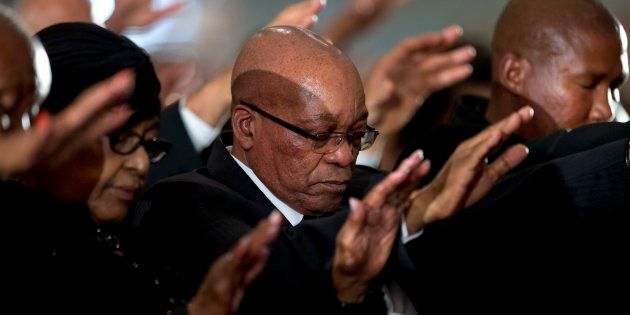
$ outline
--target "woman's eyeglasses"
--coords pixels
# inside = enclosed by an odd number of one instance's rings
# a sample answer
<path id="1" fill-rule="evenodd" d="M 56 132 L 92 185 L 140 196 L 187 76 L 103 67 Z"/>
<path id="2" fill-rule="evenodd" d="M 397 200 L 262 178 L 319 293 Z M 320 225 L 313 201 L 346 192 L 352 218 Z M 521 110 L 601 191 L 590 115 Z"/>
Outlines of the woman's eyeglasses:
<path id="1" fill-rule="evenodd" d="M 148 154 L 151 163 L 157 163 L 165 157 L 169 151 L 172 145 L 171 143 L 165 140 L 155 137 L 148 140 L 145 140 L 143 136 L 137 134 L 131 131 L 127 131 L 115 134 L 110 136 L 109 139 L 110 147 L 113 152 L 123 155 L 131 154 L 133 152 L 138 149 L 139 146 L 143 146 Z"/>

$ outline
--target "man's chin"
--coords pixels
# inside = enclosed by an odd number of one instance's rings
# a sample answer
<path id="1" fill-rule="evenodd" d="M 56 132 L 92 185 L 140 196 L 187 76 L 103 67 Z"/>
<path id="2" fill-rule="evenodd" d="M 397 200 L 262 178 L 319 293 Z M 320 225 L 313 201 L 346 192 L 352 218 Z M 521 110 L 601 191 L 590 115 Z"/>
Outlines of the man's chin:
<path id="1" fill-rule="evenodd" d="M 342 202 L 343 195 L 335 196 L 325 197 L 320 198 L 308 208 L 309 215 L 315 215 L 315 216 L 336 211 L 341 206 Z"/>

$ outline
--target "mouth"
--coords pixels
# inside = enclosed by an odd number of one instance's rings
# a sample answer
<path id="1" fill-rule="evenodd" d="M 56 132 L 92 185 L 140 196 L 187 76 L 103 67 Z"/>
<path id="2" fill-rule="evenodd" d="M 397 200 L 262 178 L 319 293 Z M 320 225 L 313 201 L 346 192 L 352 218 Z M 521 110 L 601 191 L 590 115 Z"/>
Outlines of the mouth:
<path id="1" fill-rule="evenodd" d="M 111 186 L 110 189 L 113 195 L 122 200 L 130 202 L 134 200 L 137 193 L 139 189 L 137 187 L 129 186 Z"/>
<path id="2" fill-rule="evenodd" d="M 346 189 L 349 181 L 327 181 L 319 183 L 319 186 L 323 188 L 325 190 L 334 193 L 343 193 Z"/>

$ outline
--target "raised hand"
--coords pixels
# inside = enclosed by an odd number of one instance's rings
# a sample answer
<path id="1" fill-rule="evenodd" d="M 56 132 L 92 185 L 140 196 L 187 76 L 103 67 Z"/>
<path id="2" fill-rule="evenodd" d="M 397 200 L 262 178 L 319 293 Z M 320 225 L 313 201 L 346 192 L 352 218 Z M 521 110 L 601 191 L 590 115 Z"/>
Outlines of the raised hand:
<path id="1" fill-rule="evenodd" d="M 367 29 L 376 24 L 384 17 L 391 14 L 398 8 L 409 2 L 408 0 L 349 0 L 349 6 L 340 13 L 331 23 L 327 25 L 322 33 L 324 37 L 329 39 L 339 48 L 343 50 L 357 37 Z"/>
<path id="2" fill-rule="evenodd" d="M 279 13 L 267 26 L 288 25 L 292 25 L 310 29 L 318 20 L 317 14 L 323 10 L 326 4 L 326 0 L 305 0 L 288 6 Z"/>
<path id="3" fill-rule="evenodd" d="M 53 168 L 71 157 L 87 144 L 93 143 L 98 139 L 119 127 L 126 122 L 131 113 L 126 106 L 117 106 L 125 103 L 134 88 L 134 74 L 128 70 L 124 70 L 105 81 L 91 88 L 80 95 L 74 102 L 61 112 L 53 116 L 42 110 L 31 130 L 14 130 L 7 133 L 0 133 L 0 176 L 9 177 L 26 173 L 42 168 Z"/>
<path id="4" fill-rule="evenodd" d="M 106 22 L 107 28 L 115 32 L 119 33 L 130 27 L 142 27 L 147 26 L 175 13 L 183 8 L 187 4 L 183 2 L 176 3 L 162 9 L 154 10 L 152 0 L 115 0 L 115 9 L 111 16 Z"/>
<path id="5" fill-rule="evenodd" d="M 487 157 L 505 141 L 508 137 L 533 118 L 533 109 L 529 107 L 524 107 L 504 119 L 492 125 L 474 137 L 460 144 L 433 181 L 424 188 L 413 193 L 411 197 L 412 202 L 406 217 L 407 226 L 409 233 L 413 234 L 428 224 L 435 221 L 449 217 L 462 208 L 471 206 L 485 196 L 500 178 L 519 164 L 527 157 L 528 149 L 523 145 L 514 145 L 507 150 L 491 163 L 487 165 Z"/>
<path id="6" fill-rule="evenodd" d="M 268 218 L 260 222 L 255 228 L 242 238 L 232 250 L 219 258 L 211 267 L 200 287 L 188 307 L 189 314 L 194 315 L 206 314 L 219 315 L 228 315 L 236 312 L 247 287 L 262 271 L 269 255 L 268 245 L 276 239 L 282 222 L 282 215 L 276 211 Z"/>
<path id="7" fill-rule="evenodd" d="M 354 10 L 359 14 L 363 16 L 365 20 L 364 23 L 370 23 L 388 14 L 392 11 L 396 9 L 409 2 L 409 0 L 354 0 L 352 4 Z"/>
<path id="8" fill-rule="evenodd" d="M 389 256 L 401 223 L 401 215 L 408 205 L 409 195 L 423 177 L 428 173 L 430 166 L 428 162 L 424 161 L 420 150 L 409 157 L 393 172 L 370 191 L 362 201 L 354 198 L 350 199 L 350 213 L 347 220 L 341 229 L 336 240 L 336 250 L 334 260 L 332 277 L 339 301 L 346 303 L 362 303 L 370 281 L 381 272 Z"/>
<path id="9" fill-rule="evenodd" d="M 214 78 L 203 85 L 201 89 L 191 94 L 188 98 L 186 103 L 186 107 L 192 110 L 199 117 L 212 126 L 217 126 L 223 124 L 226 116 L 230 112 L 231 104 L 231 90 L 232 64 L 230 67 Z M 325 7 L 325 1 L 321 0 L 306 0 L 288 6 L 277 15 L 267 26 L 282 25 L 292 25 L 307 28 L 312 27 L 317 20 L 317 14 Z"/>
<path id="10" fill-rule="evenodd" d="M 408 39 L 402 42 L 376 62 L 365 84 L 366 96 L 366 105 L 370 114 L 370 124 L 376 127 L 385 135 L 395 134 L 401 130 L 430 95 L 435 92 L 466 79 L 472 72 L 472 68 L 469 63 L 475 55 L 475 50 L 471 45 L 455 49 L 451 49 L 454 44 L 461 36 L 462 32 L 461 27 L 455 25 L 445 28 L 441 32 L 431 33 Z"/>

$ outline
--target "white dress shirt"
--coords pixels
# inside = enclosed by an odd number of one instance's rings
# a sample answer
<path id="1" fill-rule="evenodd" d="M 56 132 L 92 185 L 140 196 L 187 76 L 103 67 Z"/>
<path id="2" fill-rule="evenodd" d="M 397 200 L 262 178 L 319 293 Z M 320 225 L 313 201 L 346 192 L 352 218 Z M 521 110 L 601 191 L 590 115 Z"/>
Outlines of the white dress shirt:
<path id="1" fill-rule="evenodd" d="M 179 101 L 179 109 L 183 124 L 196 151 L 199 153 L 213 142 L 219 135 L 222 129 L 222 126 L 212 126 L 199 117 L 192 111 L 185 106 L 186 101 L 185 97 Z"/>
<path id="2" fill-rule="evenodd" d="M 291 224 L 293 226 L 295 226 L 301 222 L 304 216 L 304 215 L 298 212 L 276 197 L 262 182 L 248 166 L 243 163 L 238 159 L 232 155 L 232 157 L 259 189 L 267 198 L 283 215 Z M 231 151 L 230 148 L 227 150 Z"/>

